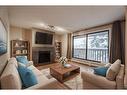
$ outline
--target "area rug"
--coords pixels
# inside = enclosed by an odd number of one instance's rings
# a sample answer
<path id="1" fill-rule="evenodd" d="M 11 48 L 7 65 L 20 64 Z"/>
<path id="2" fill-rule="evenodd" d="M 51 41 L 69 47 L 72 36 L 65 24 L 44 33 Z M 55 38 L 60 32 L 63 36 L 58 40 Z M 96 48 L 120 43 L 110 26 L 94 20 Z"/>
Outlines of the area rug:
<path id="1" fill-rule="evenodd" d="M 78 89 L 82 89 L 83 87 L 82 79 L 81 78 L 81 74 L 77 75 L 76 77 L 69 80 L 63 83 L 63 84 L 71 89 L 75 90 Z M 53 78 L 50 74 L 49 68 L 47 69 L 42 69 L 41 72 L 49 79 Z"/>

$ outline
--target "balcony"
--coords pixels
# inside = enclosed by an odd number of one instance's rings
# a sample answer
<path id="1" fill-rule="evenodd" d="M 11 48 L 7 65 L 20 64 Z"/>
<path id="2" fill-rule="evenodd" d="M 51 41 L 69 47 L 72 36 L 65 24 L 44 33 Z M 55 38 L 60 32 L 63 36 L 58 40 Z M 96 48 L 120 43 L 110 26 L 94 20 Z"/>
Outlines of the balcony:
<path id="1" fill-rule="evenodd" d="M 105 48 L 101 49 L 87 49 L 87 60 L 91 60 L 96 61 L 103 62 L 107 63 L 109 61 L 108 54 L 108 49 L 103 49 Z M 77 58 L 86 59 L 86 49 L 84 48 L 75 48 L 73 53 L 73 57 Z"/>

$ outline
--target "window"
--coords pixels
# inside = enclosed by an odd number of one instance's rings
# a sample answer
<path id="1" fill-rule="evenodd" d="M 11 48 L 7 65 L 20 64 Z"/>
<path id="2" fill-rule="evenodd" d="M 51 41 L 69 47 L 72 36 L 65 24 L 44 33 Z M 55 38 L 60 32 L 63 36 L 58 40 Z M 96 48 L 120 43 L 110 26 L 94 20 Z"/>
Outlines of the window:
<path id="1" fill-rule="evenodd" d="M 85 59 L 86 57 L 86 36 L 85 35 L 83 36 L 78 36 L 74 37 L 74 52 L 73 50 L 74 54 L 73 52 L 74 55 L 72 55 L 76 58 L 80 58 Z"/>
<path id="2" fill-rule="evenodd" d="M 88 38 L 87 53 L 87 58 L 88 60 L 92 60 L 99 61 L 108 62 L 108 31 L 104 32 L 102 32 L 90 34 L 88 34 Z"/>
<path id="3" fill-rule="evenodd" d="M 76 58 L 84 59 L 89 60 L 103 62 L 108 62 L 109 60 L 109 51 L 108 53 L 109 47 L 109 40 L 108 42 L 109 36 L 109 30 L 104 30 L 106 31 L 102 31 L 93 33 L 85 34 L 87 35 L 75 36 L 73 38 L 73 57 Z"/>

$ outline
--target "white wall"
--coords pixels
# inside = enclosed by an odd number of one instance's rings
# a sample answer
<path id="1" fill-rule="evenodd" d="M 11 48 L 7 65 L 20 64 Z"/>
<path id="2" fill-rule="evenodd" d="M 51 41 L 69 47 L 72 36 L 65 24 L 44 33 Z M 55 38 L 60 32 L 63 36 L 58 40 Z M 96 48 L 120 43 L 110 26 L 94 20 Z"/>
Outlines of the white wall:
<path id="1" fill-rule="evenodd" d="M 10 48 L 9 35 L 9 22 L 8 13 L 8 9 L 5 7 L 0 7 L 0 17 L 4 24 L 6 28 L 8 35 L 7 39 L 8 37 L 8 48 L 7 53 L 2 55 L 1 57 L 0 55 L 0 74 L 1 76 L 1 71 L 2 73 L 4 67 L 6 64 L 8 57 L 9 59 L 10 53 Z"/>
<path id="2" fill-rule="evenodd" d="M 62 47 L 62 56 L 66 57 L 67 53 L 67 34 L 63 34 L 61 37 Z"/>

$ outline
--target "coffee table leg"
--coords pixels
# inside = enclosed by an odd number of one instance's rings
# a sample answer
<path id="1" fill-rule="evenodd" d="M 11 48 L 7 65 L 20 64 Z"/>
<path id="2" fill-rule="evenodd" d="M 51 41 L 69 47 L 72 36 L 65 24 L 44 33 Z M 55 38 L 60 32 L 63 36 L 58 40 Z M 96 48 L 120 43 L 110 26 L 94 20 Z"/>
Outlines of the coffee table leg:
<path id="1" fill-rule="evenodd" d="M 60 82 L 63 83 L 63 76 L 60 76 L 59 79 Z"/>

